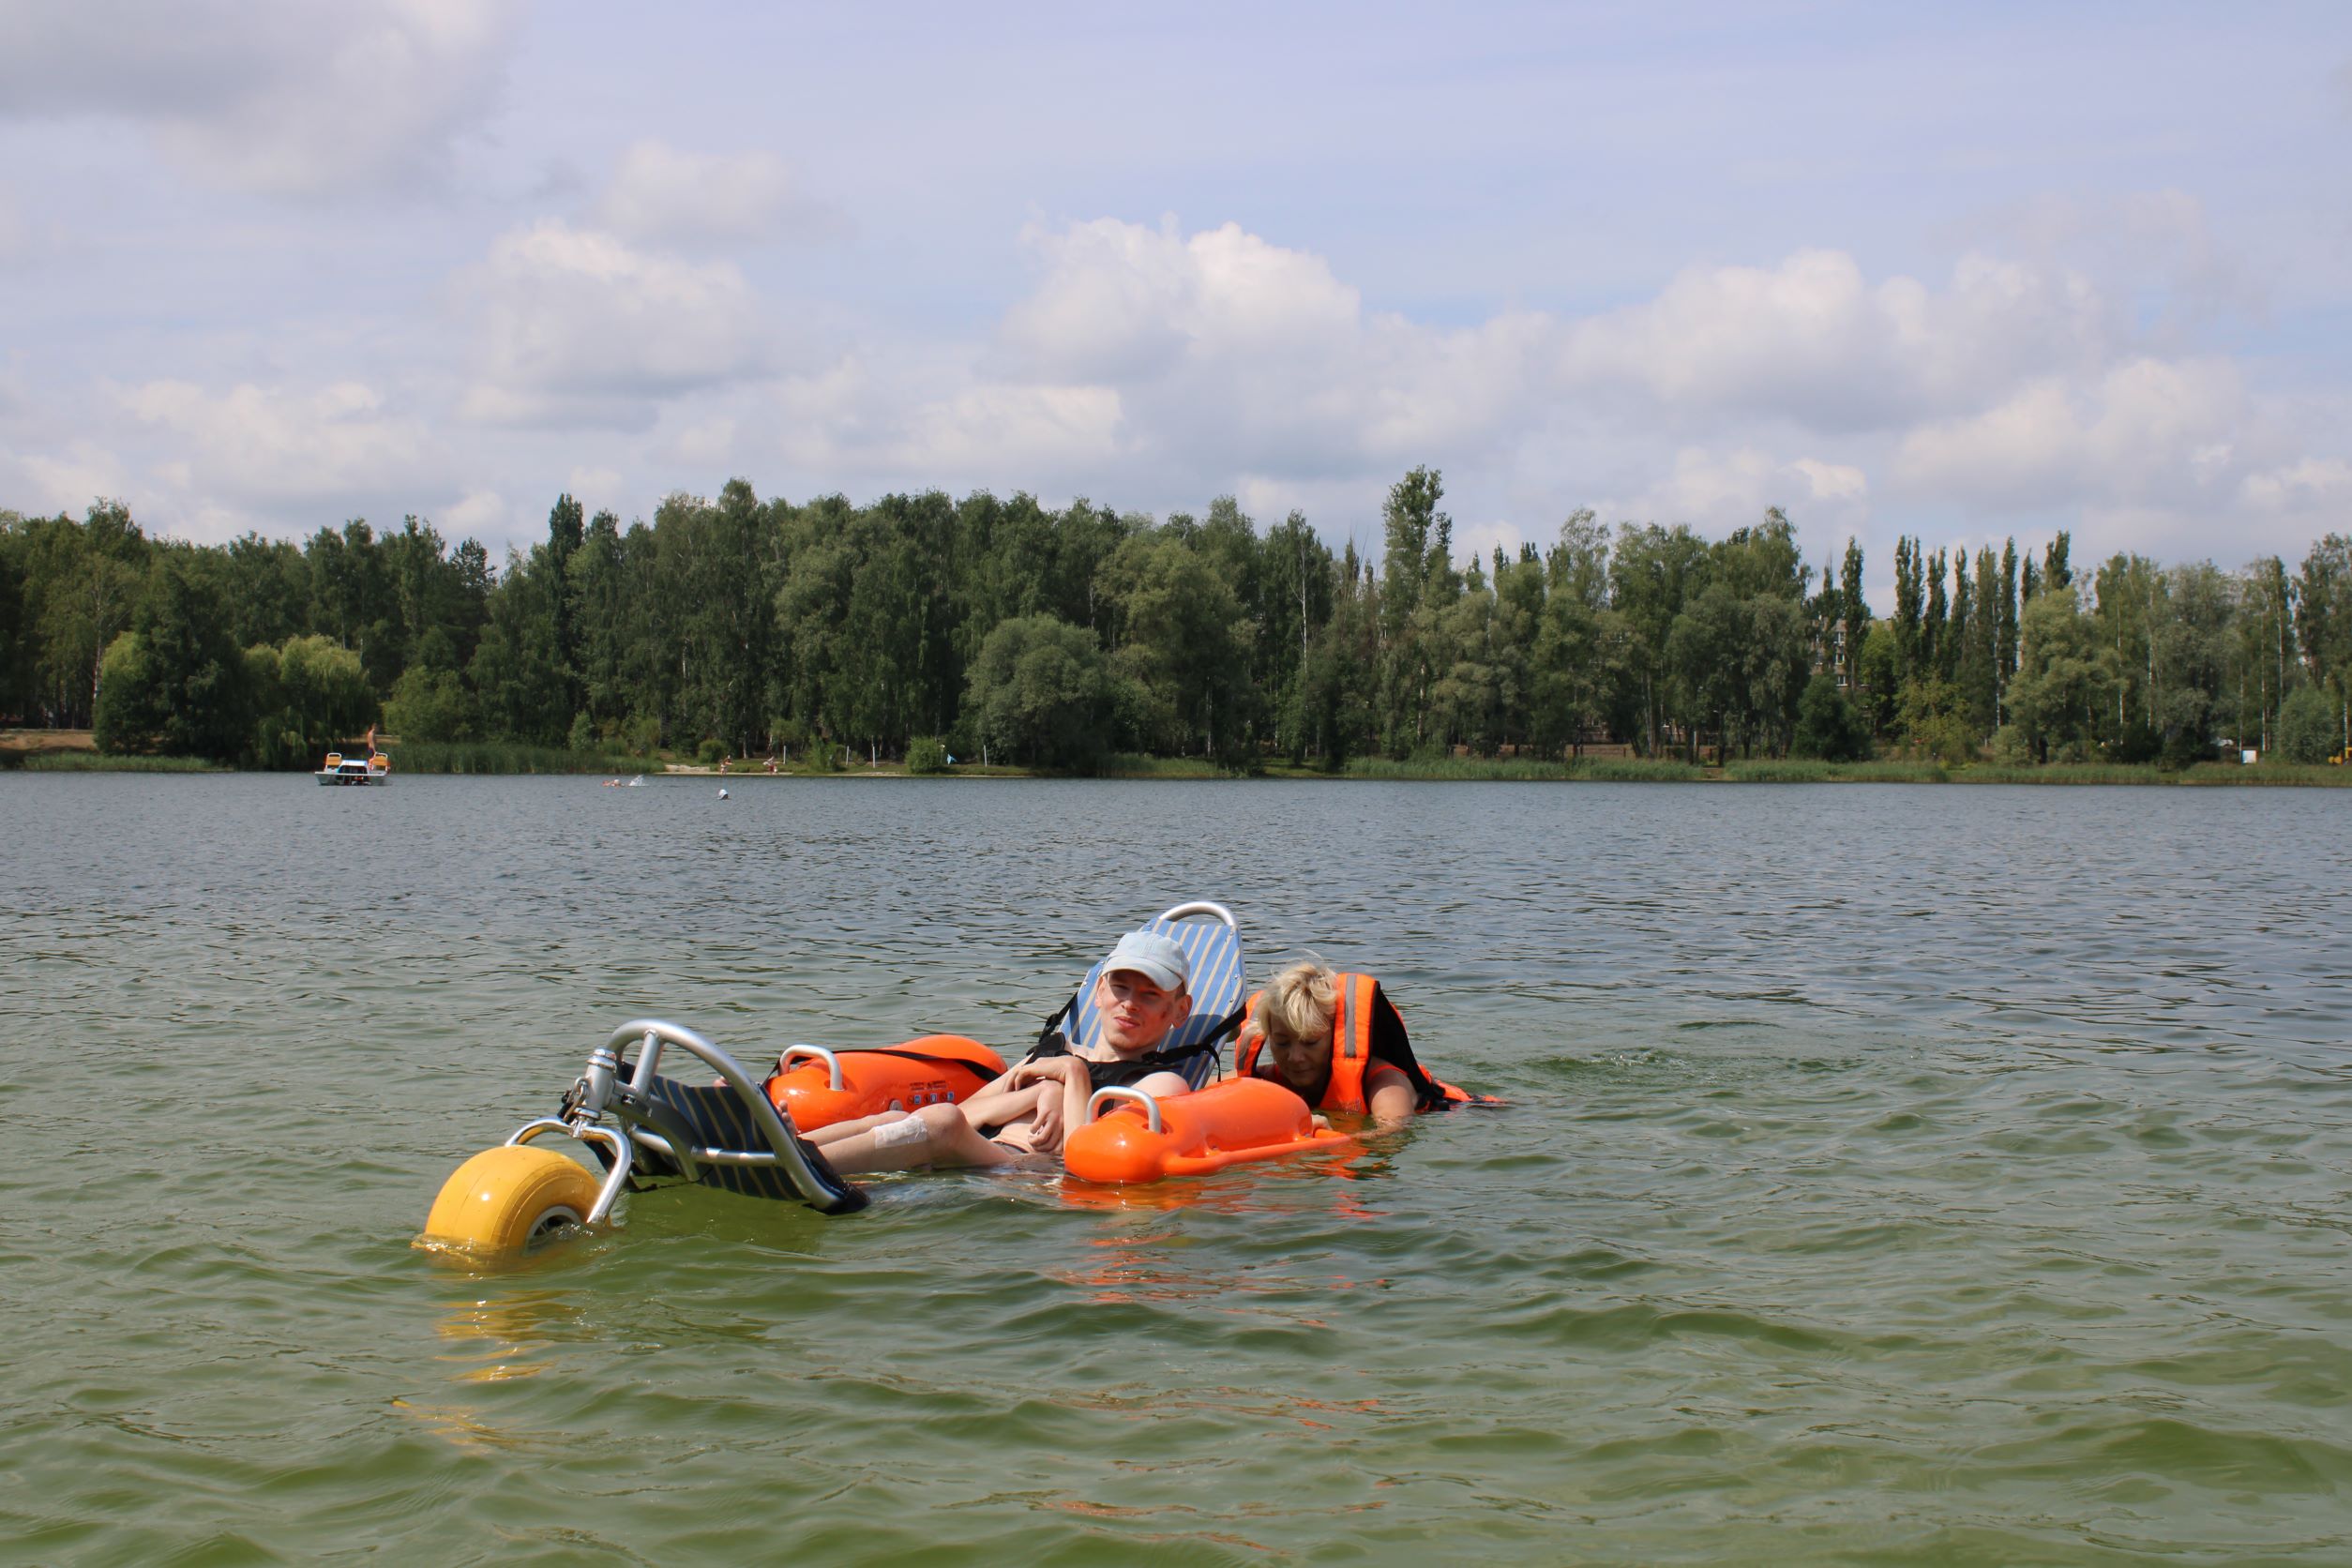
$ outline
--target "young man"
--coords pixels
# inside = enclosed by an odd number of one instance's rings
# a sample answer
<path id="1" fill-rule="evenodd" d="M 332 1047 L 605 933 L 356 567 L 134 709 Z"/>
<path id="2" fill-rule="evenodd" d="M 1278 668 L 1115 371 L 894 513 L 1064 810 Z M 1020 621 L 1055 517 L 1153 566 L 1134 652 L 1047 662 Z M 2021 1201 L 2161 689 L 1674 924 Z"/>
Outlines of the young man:
<path id="1" fill-rule="evenodd" d="M 1147 1060 L 1190 1015 L 1189 957 L 1176 942 L 1157 933 L 1132 931 L 1123 936 L 1106 959 L 1092 997 L 1099 1023 L 1096 1039 L 1040 1048 L 959 1104 L 941 1104 L 836 1124 L 805 1136 L 825 1162 L 841 1175 L 893 1171 L 928 1165 L 985 1167 L 1059 1153 L 1065 1134 L 1079 1123 L 1093 1090 L 1111 1085 L 1131 1086 L 1163 1098 L 1190 1091 L 1184 1077 Z"/>

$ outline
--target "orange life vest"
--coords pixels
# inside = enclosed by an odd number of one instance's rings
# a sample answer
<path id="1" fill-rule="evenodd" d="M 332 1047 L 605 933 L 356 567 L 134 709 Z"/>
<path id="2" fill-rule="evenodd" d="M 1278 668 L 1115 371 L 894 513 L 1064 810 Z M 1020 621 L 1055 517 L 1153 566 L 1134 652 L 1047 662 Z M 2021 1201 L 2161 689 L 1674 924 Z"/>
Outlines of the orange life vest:
<path id="1" fill-rule="evenodd" d="M 1403 1074 L 1416 1090 L 1422 1109 L 1442 1103 L 1467 1103 L 1474 1096 L 1425 1072 L 1408 1052 L 1404 1062 L 1390 1062 L 1374 1054 L 1372 1036 L 1377 980 L 1366 973 L 1334 974 L 1330 1077 L 1317 1109 L 1368 1114 L 1367 1078 L 1377 1065 L 1388 1064 Z M 1249 1029 L 1264 992 L 1252 993 L 1244 1007 L 1244 1041 L 1237 1055 L 1236 1076 L 1253 1077 L 1265 1038 Z"/>

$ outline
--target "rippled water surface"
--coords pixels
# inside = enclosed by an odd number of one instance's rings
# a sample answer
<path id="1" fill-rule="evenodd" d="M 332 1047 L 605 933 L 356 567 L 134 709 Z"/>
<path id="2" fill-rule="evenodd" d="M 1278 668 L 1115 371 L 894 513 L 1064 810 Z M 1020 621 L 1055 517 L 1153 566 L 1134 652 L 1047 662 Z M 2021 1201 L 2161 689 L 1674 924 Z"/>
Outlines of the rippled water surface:
<path id="1" fill-rule="evenodd" d="M 385 791 L 320 791 L 300 778 L 0 776 L 0 1558 L 67 1562 L 393 1560 L 520 1562 L 2344 1561 L 2352 1559 L 2350 792 L 763 780 L 601 790 L 594 780 L 403 778 Z M 552 1104 L 613 1024 L 650 1011 L 753 1055 L 786 1042 L 883 1043 L 939 1029 L 1016 1045 L 1125 924 L 1202 895 L 1237 909 L 1256 981 L 1305 949 L 1385 978 L 1427 1061 L 1513 1107 L 1434 1117 L 1346 1166 L 1261 1168 L 1119 1199 L 1030 1175 L 912 1175 L 849 1219 L 699 1190 L 636 1197 L 620 1229 L 496 1272 L 462 1273 L 409 1246 L 447 1170 Z"/>

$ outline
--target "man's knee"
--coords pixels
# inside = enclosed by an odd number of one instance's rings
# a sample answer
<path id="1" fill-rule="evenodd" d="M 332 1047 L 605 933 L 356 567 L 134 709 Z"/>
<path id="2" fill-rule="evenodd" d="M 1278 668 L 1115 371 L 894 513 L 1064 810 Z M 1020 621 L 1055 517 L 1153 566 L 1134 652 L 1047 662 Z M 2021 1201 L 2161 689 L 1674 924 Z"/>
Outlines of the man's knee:
<path id="1" fill-rule="evenodd" d="M 923 1123 L 927 1140 L 942 1147 L 950 1146 L 961 1140 L 972 1129 L 960 1109 L 953 1104 L 938 1103 L 918 1108 L 912 1116 Z"/>
<path id="2" fill-rule="evenodd" d="M 1136 1086 L 1141 1091 L 1155 1097 L 1172 1097 L 1191 1093 L 1190 1083 L 1181 1075 L 1171 1072 L 1156 1072 L 1140 1080 Z"/>

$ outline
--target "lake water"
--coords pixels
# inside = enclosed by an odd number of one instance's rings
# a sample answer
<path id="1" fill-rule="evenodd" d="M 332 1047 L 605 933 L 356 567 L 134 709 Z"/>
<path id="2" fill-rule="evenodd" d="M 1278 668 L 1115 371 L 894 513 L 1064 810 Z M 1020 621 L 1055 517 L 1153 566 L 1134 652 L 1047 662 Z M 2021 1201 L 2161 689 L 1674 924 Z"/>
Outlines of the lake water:
<path id="1" fill-rule="evenodd" d="M 385 791 L 321 791 L 303 778 L 0 776 L 0 1559 L 83 1563 L 398 1560 L 528 1562 L 2340 1562 L 2352 1559 L 2351 792 L 1965 788 L 737 780 L 656 780 L 401 778 Z M 1512 1107 L 1436 1116 L 1348 1165 L 1257 1168 L 1107 1199 L 1033 1174 L 910 1175 L 842 1220 L 698 1189 L 630 1199 L 620 1229 L 500 1269 L 464 1273 L 409 1245 L 446 1172 L 553 1103 L 614 1024 L 651 1012 L 752 1057 L 792 1040 L 872 1045 L 940 1029 L 1018 1045 L 1126 924 L 1196 896 L 1236 909 L 1256 982 L 1304 950 L 1382 975 L 1434 1068 Z"/>

